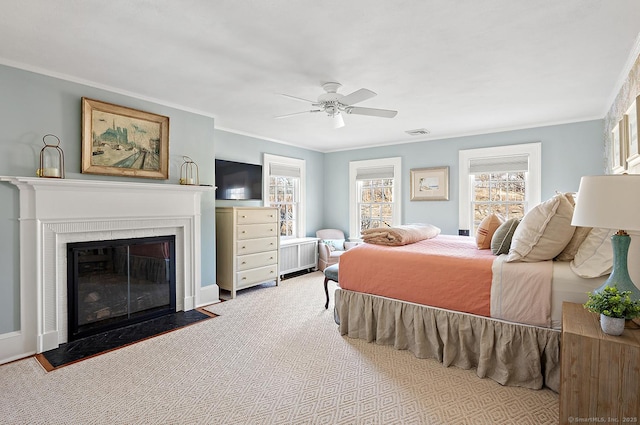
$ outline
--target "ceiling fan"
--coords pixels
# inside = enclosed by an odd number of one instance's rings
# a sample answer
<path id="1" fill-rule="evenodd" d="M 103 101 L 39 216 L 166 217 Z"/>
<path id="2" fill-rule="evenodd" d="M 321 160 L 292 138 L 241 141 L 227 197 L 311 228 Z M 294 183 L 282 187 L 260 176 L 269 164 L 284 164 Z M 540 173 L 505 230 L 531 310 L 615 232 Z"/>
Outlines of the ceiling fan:
<path id="1" fill-rule="evenodd" d="M 341 113 L 364 115 L 391 118 L 397 116 L 397 111 L 384 109 L 368 108 L 353 106 L 355 104 L 370 99 L 378 94 L 368 89 L 362 88 L 348 95 L 343 95 L 336 92 L 342 85 L 336 82 L 328 82 L 321 85 L 326 92 L 318 97 L 318 101 L 314 101 L 290 95 L 282 94 L 282 96 L 296 100 L 310 103 L 316 109 L 283 115 L 275 117 L 277 119 L 308 113 L 324 112 L 333 119 L 334 124 L 334 128 L 339 128 L 344 126 L 344 121 Z"/>

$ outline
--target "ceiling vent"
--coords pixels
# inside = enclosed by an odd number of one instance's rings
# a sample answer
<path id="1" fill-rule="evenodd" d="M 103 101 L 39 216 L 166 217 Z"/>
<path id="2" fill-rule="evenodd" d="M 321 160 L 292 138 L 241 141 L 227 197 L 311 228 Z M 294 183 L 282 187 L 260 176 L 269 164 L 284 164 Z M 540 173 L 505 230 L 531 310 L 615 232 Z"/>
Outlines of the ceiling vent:
<path id="1" fill-rule="evenodd" d="M 414 136 L 419 136 L 426 135 L 430 134 L 430 131 L 424 128 L 419 128 L 421 129 L 409 130 L 405 132 L 408 134 Z"/>

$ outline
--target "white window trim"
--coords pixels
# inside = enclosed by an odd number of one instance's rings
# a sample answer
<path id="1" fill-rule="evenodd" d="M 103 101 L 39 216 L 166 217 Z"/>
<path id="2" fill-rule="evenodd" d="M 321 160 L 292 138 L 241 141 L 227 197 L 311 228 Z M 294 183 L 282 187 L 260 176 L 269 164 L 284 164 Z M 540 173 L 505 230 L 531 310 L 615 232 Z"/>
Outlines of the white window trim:
<path id="1" fill-rule="evenodd" d="M 270 164 L 280 164 L 298 168 L 300 170 L 299 199 L 299 205 L 297 221 L 296 237 L 300 238 L 306 236 L 306 160 L 274 155 L 265 153 L 263 157 L 263 206 L 269 205 L 268 198 L 269 194 Z"/>
<path id="2" fill-rule="evenodd" d="M 401 224 L 402 201 L 401 183 L 402 167 L 401 157 L 395 157 L 391 158 L 385 158 L 369 160 L 355 161 L 350 161 L 349 166 L 349 238 L 353 240 L 360 238 L 358 222 L 356 180 L 357 170 L 361 168 L 367 168 L 389 166 L 393 166 L 394 174 L 393 194 L 394 198 L 393 209 L 393 220 L 392 225 L 396 226 Z"/>
<path id="3" fill-rule="evenodd" d="M 469 172 L 469 167 L 471 159 L 527 154 L 529 157 L 529 170 L 527 174 L 526 200 L 527 204 L 527 211 L 537 205 L 541 202 L 541 142 L 485 148 L 459 150 L 459 224 L 458 228 L 461 230 L 470 230 L 472 226 L 471 195 L 471 176 Z"/>

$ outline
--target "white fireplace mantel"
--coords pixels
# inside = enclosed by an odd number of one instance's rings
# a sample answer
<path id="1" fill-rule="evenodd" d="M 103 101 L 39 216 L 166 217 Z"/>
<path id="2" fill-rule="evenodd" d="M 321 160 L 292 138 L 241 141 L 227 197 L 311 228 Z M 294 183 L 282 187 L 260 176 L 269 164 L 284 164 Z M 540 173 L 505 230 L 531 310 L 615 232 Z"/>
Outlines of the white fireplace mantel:
<path id="1" fill-rule="evenodd" d="M 20 330 L 0 336 L 0 363 L 56 348 L 67 340 L 66 279 L 66 244 L 72 242 L 169 235 L 176 236 L 176 298 L 177 310 L 190 310 L 199 305 L 201 282 L 201 195 L 214 187 L 152 183 L 139 183 L 48 178 L 0 176 L 0 180 L 13 184 L 19 189 L 20 215 Z"/>

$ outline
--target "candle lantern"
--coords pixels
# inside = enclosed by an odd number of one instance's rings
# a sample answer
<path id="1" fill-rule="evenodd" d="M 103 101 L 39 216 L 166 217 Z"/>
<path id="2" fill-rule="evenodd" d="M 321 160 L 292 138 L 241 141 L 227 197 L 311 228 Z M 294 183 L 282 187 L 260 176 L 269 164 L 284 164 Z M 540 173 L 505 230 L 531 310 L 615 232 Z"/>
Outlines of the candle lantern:
<path id="1" fill-rule="evenodd" d="M 199 173 L 197 164 L 188 156 L 183 156 L 184 161 L 181 167 L 180 180 L 180 184 L 187 185 L 199 185 Z"/>
<path id="2" fill-rule="evenodd" d="M 43 137 L 44 146 L 41 151 L 40 156 L 39 167 L 36 174 L 40 177 L 55 178 L 65 178 L 64 167 L 64 154 L 60 146 L 61 141 L 58 137 L 52 134 L 48 134 Z M 55 138 L 55 143 L 54 141 L 50 138 Z M 49 137 L 49 143 L 47 140 Z"/>

